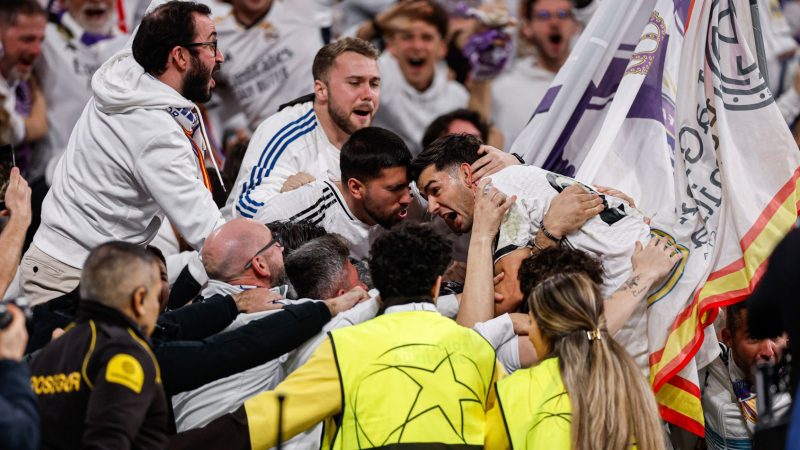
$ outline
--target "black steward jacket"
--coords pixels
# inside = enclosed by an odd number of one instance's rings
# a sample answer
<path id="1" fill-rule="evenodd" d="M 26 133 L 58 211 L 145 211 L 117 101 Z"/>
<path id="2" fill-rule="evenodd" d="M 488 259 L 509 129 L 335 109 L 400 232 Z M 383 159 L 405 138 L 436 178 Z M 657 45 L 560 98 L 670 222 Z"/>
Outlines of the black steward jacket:
<path id="1" fill-rule="evenodd" d="M 134 323 L 119 311 L 91 301 L 83 301 L 80 305 L 76 322 L 69 326 L 65 334 L 42 349 L 30 364 L 31 385 L 37 396 L 40 411 L 42 432 L 41 449 L 129 449 L 156 449 L 164 447 L 168 422 L 168 412 L 159 366 L 147 338 Z"/>

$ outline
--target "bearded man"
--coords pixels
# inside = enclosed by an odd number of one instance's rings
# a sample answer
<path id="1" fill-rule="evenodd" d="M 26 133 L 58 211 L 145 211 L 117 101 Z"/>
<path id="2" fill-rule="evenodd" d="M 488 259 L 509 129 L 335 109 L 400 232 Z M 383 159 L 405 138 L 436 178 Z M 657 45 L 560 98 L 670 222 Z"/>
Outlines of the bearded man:
<path id="1" fill-rule="evenodd" d="M 174 1 L 158 6 L 146 15 L 131 43 L 101 66 L 92 80 L 93 95 L 77 123 L 64 153 L 55 170 L 52 187 L 44 201 L 41 224 L 21 265 L 23 292 L 34 305 L 71 291 L 78 283 L 83 263 L 91 249 L 104 242 L 115 240 L 144 245 L 154 238 L 165 216 L 193 248 L 200 251 L 206 237 L 224 221 L 213 201 L 204 156 L 208 143 L 196 104 L 208 101 L 215 83 L 211 75 L 225 59 L 216 44 L 216 32 L 207 6 L 192 2 Z"/>
<path id="2" fill-rule="evenodd" d="M 341 181 L 339 166 L 339 151 L 344 143 L 355 131 L 370 126 L 380 102 L 380 78 L 377 60 L 379 53 L 372 44 L 358 38 L 345 38 L 321 48 L 315 57 L 312 69 L 314 92 L 282 106 L 281 110 L 261 123 L 251 139 L 225 210 L 233 215 L 251 218 L 256 217 L 270 199 L 279 193 L 293 189 L 316 180 L 336 182 Z"/>

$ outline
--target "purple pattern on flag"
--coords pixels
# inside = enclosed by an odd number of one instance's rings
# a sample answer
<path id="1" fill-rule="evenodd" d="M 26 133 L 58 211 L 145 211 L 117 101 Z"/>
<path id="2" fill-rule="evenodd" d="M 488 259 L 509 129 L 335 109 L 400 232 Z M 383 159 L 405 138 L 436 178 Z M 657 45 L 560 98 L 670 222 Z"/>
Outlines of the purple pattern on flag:
<path id="1" fill-rule="evenodd" d="M 662 87 L 663 69 L 667 46 L 669 41 L 668 36 L 665 36 L 663 41 L 660 45 L 653 64 L 649 69 L 633 103 L 627 115 L 628 118 L 654 119 L 664 124 L 664 119 L 662 109 Z"/>
<path id="2" fill-rule="evenodd" d="M 561 85 L 557 86 L 551 86 L 545 94 L 539 104 L 535 110 L 534 115 L 541 112 L 545 112 L 549 111 L 562 86 Z"/>
<path id="3" fill-rule="evenodd" d="M 613 58 L 598 86 L 590 82 L 574 111 L 544 163 L 541 167 L 547 170 L 571 177 L 575 175 L 576 169 L 573 163 L 564 158 L 564 150 L 587 109 L 604 109 L 597 101 L 593 106 L 590 102 L 593 98 L 602 99 L 607 99 L 613 96 L 617 89 L 627 66 L 628 60 L 620 58 Z M 602 101 L 603 105 L 608 102 Z"/>
<path id="4" fill-rule="evenodd" d="M 691 4 L 691 0 L 673 0 L 673 4 L 676 12 L 678 16 L 683 24 L 685 28 L 686 21 L 689 11 Z M 684 34 L 685 29 L 681 30 L 681 34 Z"/>

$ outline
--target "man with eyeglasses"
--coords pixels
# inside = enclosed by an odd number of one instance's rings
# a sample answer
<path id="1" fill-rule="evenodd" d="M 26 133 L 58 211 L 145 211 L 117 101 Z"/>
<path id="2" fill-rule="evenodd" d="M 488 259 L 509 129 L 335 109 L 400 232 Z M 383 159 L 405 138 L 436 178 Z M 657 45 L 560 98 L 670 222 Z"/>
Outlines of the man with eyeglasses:
<path id="1" fill-rule="evenodd" d="M 568 0 L 525 0 L 523 6 L 524 15 L 520 29 L 523 44 L 533 48 L 533 54 L 516 59 L 509 68 L 492 82 L 492 120 L 503 132 L 507 148 L 511 145 L 525 126 L 549 87 L 555 75 L 564 64 L 571 48 L 571 42 L 580 30 L 580 26 L 573 16 L 572 2 Z"/>
<path id="2" fill-rule="evenodd" d="M 224 222 L 212 198 L 206 164 L 209 145 L 197 104 L 208 101 L 215 84 L 212 75 L 225 59 L 216 45 L 216 32 L 207 7 L 194 2 L 172 1 L 153 8 L 145 17 L 129 44 L 100 67 L 92 80 L 93 96 L 75 127 L 64 154 L 55 170 L 51 189 L 43 203 L 42 222 L 21 265 L 23 292 L 34 306 L 71 291 L 78 283 L 83 263 L 90 249 L 111 239 L 142 245 L 150 243 L 166 217 L 191 247 L 201 250 L 205 237 Z"/>
<path id="3" fill-rule="evenodd" d="M 209 278 L 208 285 L 201 295 L 207 298 L 221 295 L 236 296 L 242 292 L 260 288 L 277 288 L 285 283 L 284 258 L 283 245 L 268 227 L 252 219 L 237 218 L 225 224 L 209 236 L 201 253 L 204 266 Z M 272 388 L 286 376 L 283 365 L 287 360 L 287 354 L 246 370 L 238 371 L 233 375 L 213 381 L 194 390 L 175 395 L 172 399 L 177 428 L 181 431 L 204 425 L 216 417 L 238 406 L 255 393 Z M 342 291 L 321 293 L 320 301 L 310 302 L 306 299 L 299 301 L 285 300 L 275 304 L 274 308 L 237 316 L 235 320 L 213 339 L 218 339 L 258 327 L 257 322 L 268 320 L 278 314 L 290 311 L 294 314 L 323 314 L 329 311 L 328 318 L 349 309 L 355 302 L 366 298 L 366 293 L 356 279 L 348 282 Z M 322 324 L 302 321 L 283 332 L 292 334 L 281 340 L 294 339 L 299 344 L 300 340 L 294 338 L 304 336 L 303 340 L 322 330 Z M 273 348 L 281 343 L 274 343 L 265 336 L 258 345 Z M 245 355 L 237 344 L 230 351 L 241 352 L 243 360 Z M 340 322 L 339 318 L 324 325 L 326 330 L 330 324 Z M 324 254 L 317 254 L 317 258 L 324 258 Z"/>

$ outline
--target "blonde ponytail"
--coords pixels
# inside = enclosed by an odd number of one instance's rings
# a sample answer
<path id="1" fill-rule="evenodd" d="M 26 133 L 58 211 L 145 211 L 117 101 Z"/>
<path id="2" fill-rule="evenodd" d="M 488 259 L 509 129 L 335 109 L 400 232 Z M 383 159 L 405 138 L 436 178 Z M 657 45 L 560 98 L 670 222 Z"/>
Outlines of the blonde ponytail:
<path id="1" fill-rule="evenodd" d="M 635 444 L 639 450 L 664 450 L 664 436 L 652 389 L 638 367 L 625 350 L 608 335 L 603 314 L 603 302 L 597 285 L 583 274 L 568 273 L 553 275 L 537 285 L 528 299 L 531 313 L 542 336 L 550 343 L 549 356 L 558 357 L 562 379 L 570 398 L 572 409 L 572 448 L 584 450 L 629 449 Z"/>

